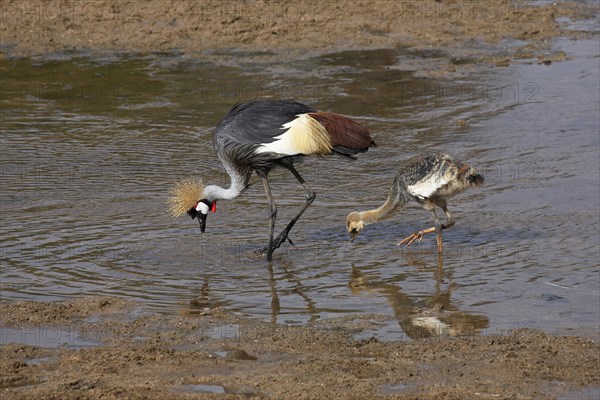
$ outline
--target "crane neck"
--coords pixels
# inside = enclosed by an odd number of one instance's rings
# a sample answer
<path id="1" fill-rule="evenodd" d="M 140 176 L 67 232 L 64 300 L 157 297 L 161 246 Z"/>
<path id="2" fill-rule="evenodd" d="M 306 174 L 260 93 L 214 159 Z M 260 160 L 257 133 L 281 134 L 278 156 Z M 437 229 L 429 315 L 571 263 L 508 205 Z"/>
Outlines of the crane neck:
<path id="1" fill-rule="evenodd" d="M 242 194 L 248 186 L 249 180 L 249 175 L 245 176 L 229 164 L 223 163 L 226 171 L 230 177 L 230 187 L 226 188 L 216 185 L 209 185 L 204 188 L 204 197 L 210 201 L 221 200 L 233 200 Z"/>
<path id="2" fill-rule="evenodd" d="M 408 200 L 404 193 L 399 190 L 399 185 L 395 182 L 384 204 L 375 209 L 360 212 L 360 217 L 365 225 L 380 221 L 382 221 L 392 217 L 399 212 L 400 212 Z"/>

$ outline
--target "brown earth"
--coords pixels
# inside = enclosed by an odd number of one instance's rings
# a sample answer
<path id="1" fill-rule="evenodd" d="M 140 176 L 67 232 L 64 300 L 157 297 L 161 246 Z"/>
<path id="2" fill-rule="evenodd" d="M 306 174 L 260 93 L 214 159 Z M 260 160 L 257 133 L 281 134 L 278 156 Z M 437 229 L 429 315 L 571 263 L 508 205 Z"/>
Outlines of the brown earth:
<path id="1" fill-rule="evenodd" d="M 381 342 L 374 338 L 359 341 L 352 336 L 368 327 L 374 317 L 360 315 L 307 326 L 292 326 L 272 324 L 230 314 L 221 309 L 199 309 L 195 312 L 169 316 L 142 314 L 138 306 L 121 299 L 93 297 L 57 303 L 0 302 L 4 342 L 20 342 L 0 346 L 0 388 L 3 399 L 139 399 L 243 398 L 310 399 L 323 398 L 358 399 L 375 398 L 420 399 L 550 399 L 556 396 L 592 396 L 599 383 L 600 344 L 588 339 L 565 336 L 550 336 L 538 330 L 520 329 L 493 336 L 442 337 L 409 341 Z M 225 394 L 202 394 L 194 385 L 211 385 L 209 389 L 225 390 Z M 33 346 L 43 342 L 46 348 Z M 56 347 L 62 341 L 66 346 Z"/>
<path id="2" fill-rule="evenodd" d="M 537 7 L 530 6 L 526 1 L 488 0 L 484 2 L 448 0 L 397 1 L 393 0 L 279 1 L 164 0 L 134 1 L 54 1 L 4 0 L 1 4 L 0 42 L 7 56 L 43 56 L 53 52 L 132 53 L 178 53 L 212 59 L 226 58 L 234 54 L 236 60 L 279 62 L 301 57 L 348 49 L 378 48 L 403 46 L 421 49 L 442 49 L 452 55 L 474 58 L 479 61 L 504 66 L 517 59 L 541 57 L 546 60 L 558 57 L 548 52 L 548 41 L 558 36 L 581 37 L 592 33 L 570 31 L 555 20 L 560 17 L 568 17 L 574 20 L 588 17 L 596 11 L 580 2 L 568 1 Z"/>

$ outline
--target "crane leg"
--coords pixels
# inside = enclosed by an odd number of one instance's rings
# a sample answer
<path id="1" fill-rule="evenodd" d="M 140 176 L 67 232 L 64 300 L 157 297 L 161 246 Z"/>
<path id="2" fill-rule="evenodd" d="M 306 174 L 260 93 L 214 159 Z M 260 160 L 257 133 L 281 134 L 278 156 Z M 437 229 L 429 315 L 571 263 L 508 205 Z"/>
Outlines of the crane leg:
<path id="1" fill-rule="evenodd" d="M 453 227 L 455 223 L 455 221 L 447 208 L 446 204 L 444 203 L 442 207 L 441 207 L 444 212 L 446 216 L 446 222 L 447 223 L 443 224 L 443 229 L 449 229 Z"/>
<path id="2" fill-rule="evenodd" d="M 305 211 L 312 203 L 316 197 L 315 193 L 298 172 L 292 164 L 286 166 L 303 186 L 307 193 L 306 197 L 306 201 L 304 205 L 297 214 L 288 224 L 284 230 L 279 234 L 276 240 L 278 246 L 282 244 L 286 239 L 289 240 L 288 235 L 290 231 Z"/>
<path id="3" fill-rule="evenodd" d="M 442 239 L 442 234 L 443 226 L 439 220 L 436 214 L 435 219 L 435 230 L 436 234 L 437 248 L 438 254 L 442 254 L 443 250 Z"/>
<path id="4" fill-rule="evenodd" d="M 290 170 L 295 177 L 304 187 L 307 192 L 306 201 L 304 205 L 297 214 L 288 224 L 278 236 L 274 240 L 272 244 L 270 252 L 272 254 L 273 251 L 278 248 L 287 240 L 292 244 L 294 243 L 287 237 L 292 228 L 308 207 L 309 207 L 316 197 L 315 193 L 306 182 L 294 167 L 292 164 L 284 164 L 283 166 Z M 259 251 L 260 253 L 264 253 L 269 250 L 265 248 Z"/>
<path id="5" fill-rule="evenodd" d="M 452 216 L 447 208 L 446 202 L 444 201 L 440 205 L 440 206 L 444 212 L 446 217 L 446 222 L 441 225 L 436 215 L 436 231 L 438 251 L 439 254 L 442 254 L 443 250 L 442 249 L 442 230 L 449 229 L 454 226 L 455 222 Z"/>
<path id="6" fill-rule="evenodd" d="M 267 175 L 261 176 L 269 204 L 269 216 L 270 220 L 269 231 L 269 244 L 267 248 L 262 250 L 261 252 L 267 252 L 267 260 L 270 261 L 272 260 L 272 254 L 275 249 L 273 245 L 274 243 L 274 230 L 276 217 L 277 213 L 277 209 L 273 199 L 271 190 Z"/>

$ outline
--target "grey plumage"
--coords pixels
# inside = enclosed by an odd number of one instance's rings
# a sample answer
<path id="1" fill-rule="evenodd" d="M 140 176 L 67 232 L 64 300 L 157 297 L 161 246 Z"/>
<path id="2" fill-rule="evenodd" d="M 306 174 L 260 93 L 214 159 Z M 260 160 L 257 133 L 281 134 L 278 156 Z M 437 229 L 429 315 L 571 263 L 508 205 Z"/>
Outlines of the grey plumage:
<path id="1" fill-rule="evenodd" d="M 270 101 L 258 99 L 254 99 L 246 102 L 237 103 L 220 122 L 217 126 L 214 133 L 214 140 L 215 144 L 224 139 L 229 139 L 237 143 L 251 146 L 254 148 L 261 144 L 273 142 L 275 137 L 281 134 L 283 125 L 293 120 L 300 114 L 315 112 L 317 111 L 297 101 L 289 100 L 274 100 Z"/>
<path id="2" fill-rule="evenodd" d="M 253 171 L 265 175 L 272 169 L 282 164 L 274 160 L 281 158 L 265 153 L 256 153 L 257 148 L 261 145 L 275 141 L 275 137 L 283 133 L 282 126 L 287 123 L 294 120 L 298 114 L 314 112 L 312 108 L 292 100 L 266 101 L 256 99 L 234 105 L 227 115 L 218 124 L 213 134 L 213 144 L 219 158 L 224 165 L 229 164 L 243 179 L 244 187 L 247 188 Z"/>

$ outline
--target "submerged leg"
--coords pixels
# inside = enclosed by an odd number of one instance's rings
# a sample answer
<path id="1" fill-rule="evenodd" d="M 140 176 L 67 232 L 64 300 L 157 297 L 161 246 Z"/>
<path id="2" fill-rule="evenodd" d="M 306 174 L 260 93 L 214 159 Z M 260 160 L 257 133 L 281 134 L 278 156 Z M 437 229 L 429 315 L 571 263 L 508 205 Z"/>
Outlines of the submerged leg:
<path id="1" fill-rule="evenodd" d="M 435 228 L 436 234 L 437 248 L 438 254 L 442 254 L 443 250 L 442 239 L 442 230 L 443 230 L 442 226 L 439 222 L 439 220 L 437 220 Z"/>
<path id="2" fill-rule="evenodd" d="M 308 207 L 309 207 L 316 197 L 315 193 L 306 182 L 294 167 L 292 164 L 285 164 L 283 166 L 290 170 L 299 182 L 303 185 L 307 192 L 306 201 L 304 205 L 297 214 L 288 224 L 278 236 L 274 239 L 273 244 L 273 250 L 279 248 L 287 239 L 293 246 L 293 243 L 288 237 L 289 232 Z M 264 249 L 260 252 L 264 253 L 267 249 Z"/>

